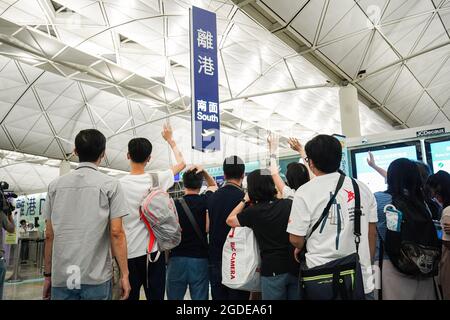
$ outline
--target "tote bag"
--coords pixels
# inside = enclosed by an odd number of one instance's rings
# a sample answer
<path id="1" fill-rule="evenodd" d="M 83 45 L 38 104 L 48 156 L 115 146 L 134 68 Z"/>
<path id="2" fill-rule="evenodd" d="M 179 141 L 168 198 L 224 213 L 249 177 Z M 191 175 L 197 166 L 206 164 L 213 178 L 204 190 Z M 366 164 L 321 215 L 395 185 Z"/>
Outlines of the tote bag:
<path id="1" fill-rule="evenodd" d="M 238 227 L 231 229 L 228 235 L 223 248 L 222 263 L 222 284 L 232 289 L 254 292 L 261 292 L 260 277 L 260 271 L 261 261 L 259 249 L 254 232 L 249 227 Z"/>

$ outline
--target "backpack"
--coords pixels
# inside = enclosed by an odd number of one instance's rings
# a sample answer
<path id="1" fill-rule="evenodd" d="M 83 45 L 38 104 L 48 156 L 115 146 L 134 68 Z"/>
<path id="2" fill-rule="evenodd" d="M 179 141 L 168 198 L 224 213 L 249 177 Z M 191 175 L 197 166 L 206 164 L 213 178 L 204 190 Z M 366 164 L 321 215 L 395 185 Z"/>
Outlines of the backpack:
<path id="1" fill-rule="evenodd" d="M 179 245 L 181 241 L 181 228 L 179 223 L 177 211 L 173 200 L 167 192 L 158 187 L 158 178 L 156 174 L 150 174 L 152 178 L 153 183 L 148 193 L 143 200 L 139 209 L 140 213 L 140 218 L 146 226 L 150 236 L 147 252 L 150 261 L 150 253 L 156 240 L 159 250 L 160 251 L 170 250 Z M 153 262 L 159 258 L 159 252 Z"/>
<path id="2" fill-rule="evenodd" d="M 384 248 L 394 266 L 401 272 L 407 275 L 418 277 L 432 277 L 437 275 L 439 263 L 441 255 L 441 244 L 438 238 L 436 229 L 430 213 L 425 203 L 423 204 L 422 208 L 415 205 L 408 199 L 403 196 L 393 198 L 392 205 L 387 205 L 384 209 L 386 216 L 387 227 Z"/>
<path id="3" fill-rule="evenodd" d="M 223 248 L 222 261 L 222 284 L 232 289 L 254 292 L 261 292 L 260 279 L 260 269 L 261 261 L 259 249 L 253 230 L 247 227 L 238 227 L 231 229 L 227 237 Z"/>

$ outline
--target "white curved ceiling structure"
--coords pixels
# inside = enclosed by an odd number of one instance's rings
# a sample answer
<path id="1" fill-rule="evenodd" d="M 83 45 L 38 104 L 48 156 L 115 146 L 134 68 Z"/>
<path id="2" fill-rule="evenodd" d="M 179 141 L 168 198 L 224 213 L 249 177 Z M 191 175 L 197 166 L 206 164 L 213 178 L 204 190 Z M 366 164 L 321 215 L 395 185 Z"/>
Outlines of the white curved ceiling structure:
<path id="1" fill-rule="evenodd" d="M 80 129 L 96 127 L 108 137 L 106 167 L 123 170 L 128 168 L 125 152 L 128 140 L 134 136 L 146 136 L 153 142 L 155 153 L 151 169 L 166 168 L 170 162 L 169 151 L 159 135 L 162 125 L 167 118 L 175 128 L 177 140 L 189 162 L 219 163 L 224 155 L 237 153 L 249 158 L 266 151 L 264 142 L 266 130 L 274 131 L 285 137 L 293 135 L 305 141 L 317 133 L 340 133 L 338 87 L 343 79 L 354 82 L 362 93 L 360 106 L 361 126 L 364 135 L 392 130 L 394 124 L 417 125 L 447 121 L 448 90 L 442 89 L 448 81 L 448 47 L 443 47 L 393 65 L 399 59 L 425 50 L 449 40 L 443 24 L 449 5 L 428 1 L 421 12 L 417 6 L 398 6 L 406 9 L 392 11 L 383 1 L 302 0 L 246 1 L 217 0 L 207 1 L 163 0 L 0 0 L 0 149 L 57 159 L 67 159 L 73 148 L 73 139 Z M 190 149 L 189 8 L 194 5 L 216 12 L 218 17 L 219 73 L 223 146 L 224 152 L 203 157 Z M 376 3 L 384 8 L 383 17 L 395 38 L 388 43 L 384 25 L 375 28 L 364 19 L 362 6 Z M 25 189 L 34 190 L 48 182 L 41 179 Z M 408 36 L 413 20 L 421 31 Z M 359 80 L 355 74 L 364 67 L 368 76 Z M 10 180 L 5 168 L 1 169 L 0 163 L 0 178 Z M 291 40 L 279 35 L 289 29 Z M 414 45 L 400 44 L 415 37 Z M 392 21 L 402 22 L 400 30 Z M 310 55 L 321 53 L 321 60 Z M 440 8 L 430 10 L 431 4 Z"/>
<path id="2" fill-rule="evenodd" d="M 275 35 L 287 43 L 303 56 L 321 66 L 323 71 L 332 77 L 353 83 L 359 90 L 361 95 L 370 107 L 384 113 L 395 121 L 396 125 L 403 127 L 414 127 L 450 121 L 450 1 L 446 0 L 269 0 L 248 1 L 235 0 L 234 2 L 256 19 Z"/>

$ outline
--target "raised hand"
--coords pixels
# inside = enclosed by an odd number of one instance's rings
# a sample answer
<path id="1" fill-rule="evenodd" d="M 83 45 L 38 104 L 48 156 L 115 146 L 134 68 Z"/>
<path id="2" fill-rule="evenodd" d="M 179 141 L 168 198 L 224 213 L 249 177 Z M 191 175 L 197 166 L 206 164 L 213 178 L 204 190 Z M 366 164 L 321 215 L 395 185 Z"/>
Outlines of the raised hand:
<path id="1" fill-rule="evenodd" d="M 288 142 L 291 148 L 292 149 L 300 154 L 302 158 L 306 157 L 303 145 L 300 142 L 297 138 L 291 138 L 293 137 L 289 138 Z"/>
<path id="2" fill-rule="evenodd" d="M 165 123 L 163 127 L 162 136 L 166 142 L 167 141 L 169 143 L 173 142 L 173 131 L 171 125 L 169 123 Z"/>

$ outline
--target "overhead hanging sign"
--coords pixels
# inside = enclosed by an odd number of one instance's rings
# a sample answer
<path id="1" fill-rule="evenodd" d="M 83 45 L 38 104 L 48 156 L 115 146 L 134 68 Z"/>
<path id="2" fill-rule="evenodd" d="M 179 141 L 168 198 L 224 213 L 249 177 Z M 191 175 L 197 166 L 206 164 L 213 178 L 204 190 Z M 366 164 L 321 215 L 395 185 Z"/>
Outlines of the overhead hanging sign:
<path id="1" fill-rule="evenodd" d="M 208 151 L 216 151 L 220 150 L 220 123 L 218 79 L 217 37 L 216 14 L 193 6 L 190 12 L 191 78 L 191 105 L 192 113 L 191 117 L 192 125 L 192 148 L 203 152 Z"/>

